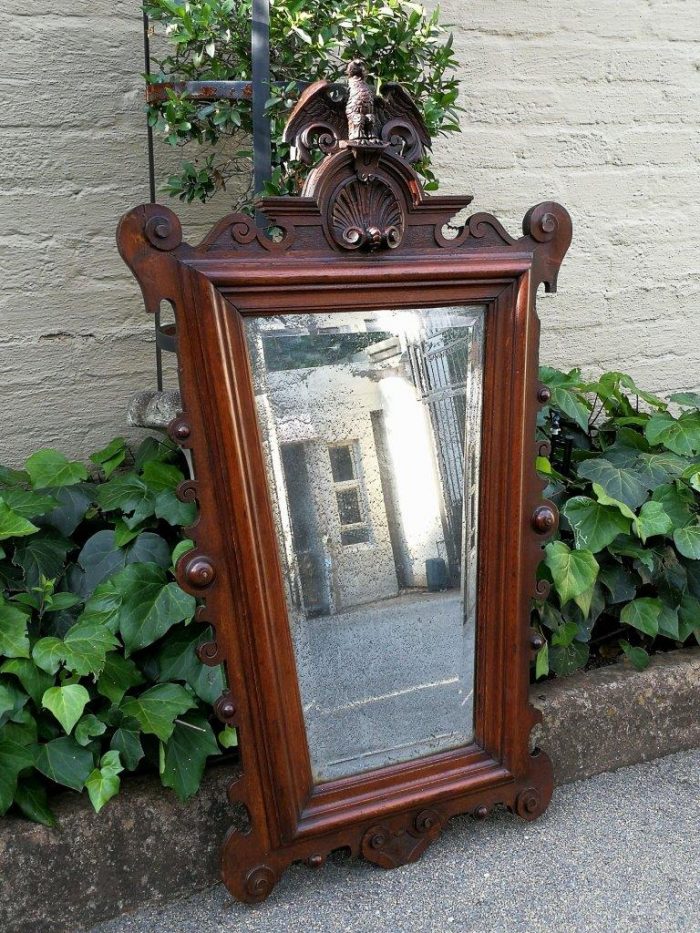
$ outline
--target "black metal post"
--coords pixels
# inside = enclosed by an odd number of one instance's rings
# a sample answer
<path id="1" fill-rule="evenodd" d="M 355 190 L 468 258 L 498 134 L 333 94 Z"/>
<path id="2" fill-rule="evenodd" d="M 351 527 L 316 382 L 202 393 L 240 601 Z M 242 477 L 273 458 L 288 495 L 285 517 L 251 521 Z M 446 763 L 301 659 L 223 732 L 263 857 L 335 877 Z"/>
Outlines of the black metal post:
<path id="1" fill-rule="evenodd" d="M 147 146 L 149 181 L 149 195 L 151 204 L 156 202 L 156 192 L 154 150 L 153 130 L 147 119 Z M 156 367 L 157 387 L 158 391 L 163 391 L 163 378 L 162 351 L 159 338 L 161 321 L 160 316 L 160 310 L 155 313 L 156 355 Z M 149 30 L 150 26 L 148 16 L 144 9 L 143 14 L 143 28 L 145 73 L 147 77 L 151 75 L 150 62 L 150 43 Z"/>
<path id="2" fill-rule="evenodd" d="M 270 95 L 270 0 L 253 0 L 252 11 L 252 102 L 254 165 L 254 184 L 256 194 L 261 192 L 265 182 L 271 178 L 271 141 L 270 124 L 265 111 L 265 105 Z"/>

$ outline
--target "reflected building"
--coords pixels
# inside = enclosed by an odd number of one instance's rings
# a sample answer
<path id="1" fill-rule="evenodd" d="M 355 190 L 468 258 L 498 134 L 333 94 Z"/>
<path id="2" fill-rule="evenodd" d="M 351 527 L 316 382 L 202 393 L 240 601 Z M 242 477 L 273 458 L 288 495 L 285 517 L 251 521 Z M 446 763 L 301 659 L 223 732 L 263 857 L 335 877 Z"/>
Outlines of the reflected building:
<path id="1" fill-rule="evenodd" d="M 318 780 L 353 773 L 469 741 L 472 715 L 478 465 L 480 436 L 483 308 L 470 307 L 246 318 L 246 325 L 256 399 L 312 758 Z M 360 677 L 358 661 L 375 665 L 377 678 Z"/>

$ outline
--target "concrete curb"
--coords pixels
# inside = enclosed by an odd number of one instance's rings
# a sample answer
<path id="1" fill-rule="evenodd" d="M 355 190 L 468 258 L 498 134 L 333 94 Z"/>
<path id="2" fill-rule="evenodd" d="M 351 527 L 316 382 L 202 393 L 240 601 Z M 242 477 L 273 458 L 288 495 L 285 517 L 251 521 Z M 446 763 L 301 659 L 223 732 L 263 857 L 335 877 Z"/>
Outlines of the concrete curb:
<path id="1" fill-rule="evenodd" d="M 60 832 L 10 817 L 0 821 L 0 928 L 7 933 L 36 933 L 84 930 L 103 920 L 144 906 L 187 895 L 218 881 L 218 850 L 232 819 L 225 788 L 237 771 L 229 765 L 210 769 L 196 798 L 183 805 L 153 778 L 134 779 L 97 817 L 78 795 L 68 794 L 56 806 Z M 532 687 L 533 702 L 543 711 L 543 723 L 533 735 L 553 759 L 558 785 L 700 745 L 700 650 L 696 648 L 655 656 L 646 672 L 636 672 L 625 663 Z"/>

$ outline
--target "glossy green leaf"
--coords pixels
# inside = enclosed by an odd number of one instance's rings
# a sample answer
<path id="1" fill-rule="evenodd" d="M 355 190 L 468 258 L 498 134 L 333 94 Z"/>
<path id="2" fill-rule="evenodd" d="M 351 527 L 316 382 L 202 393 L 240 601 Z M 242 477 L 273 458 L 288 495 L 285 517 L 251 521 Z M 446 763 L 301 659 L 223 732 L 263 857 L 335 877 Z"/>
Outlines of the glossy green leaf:
<path id="1" fill-rule="evenodd" d="M 53 496 L 19 487 L 1 489 L 0 497 L 7 507 L 17 514 L 26 519 L 35 519 L 53 510 L 59 504 Z"/>
<path id="2" fill-rule="evenodd" d="M 9 507 L 1 496 L 0 498 L 0 541 L 12 538 L 31 535 L 38 531 L 38 526 L 34 524 L 20 514 Z"/>
<path id="3" fill-rule="evenodd" d="M 173 788 L 180 800 L 185 800 L 194 794 L 199 787 L 208 757 L 220 754 L 220 750 L 210 725 L 202 715 L 190 714 L 176 724 L 172 734 L 165 746 L 161 779 L 164 786 Z"/>
<path id="4" fill-rule="evenodd" d="M 32 821 L 40 823 L 50 828 L 55 828 L 57 824 L 56 818 L 49 806 L 46 789 L 39 779 L 32 776 L 19 778 L 14 797 L 14 802 L 25 816 Z"/>
<path id="5" fill-rule="evenodd" d="M 664 606 L 658 598 L 643 597 L 634 600 L 623 607 L 620 617 L 622 622 L 629 625 L 650 636 L 655 637 L 659 630 L 659 618 Z"/>
<path id="6" fill-rule="evenodd" d="M 700 599 L 688 594 L 682 597 L 679 609 L 679 641 L 684 642 L 695 632 L 700 632 Z"/>
<path id="7" fill-rule="evenodd" d="M 111 701 L 115 705 L 120 703 L 126 692 L 134 686 L 138 686 L 144 682 L 143 676 L 132 660 L 125 658 L 118 652 L 109 652 L 106 656 L 102 671 L 97 682 L 97 691 Z"/>
<path id="8" fill-rule="evenodd" d="M 15 675 L 19 682 L 32 699 L 37 707 L 41 706 L 41 699 L 46 690 L 53 685 L 54 679 L 52 675 L 48 674 L 36 665 L 32 659 L 15 657 L 4 662 L 0 667 L 0 673 Z"/>
<path id="9" fill-rule="evenodd" d="M 119 752 L 121 761 L 126 769 L 132 771 L 136 769 L 144 756 L 144 752 L 138 732 L 120 726 L 113 734 L 110 744 L 110 748 Z"/>
<path id="10" fill-rule="evenodd" d="M 129 565 L 114 578 L 113 582 L 122 597 L 119 619 L 119 628 L 128 654 L 152 644 L 161 637 L 175 624 L 192 618 L 196 607 L 194 598 L 184 592 L 175 582 L 168 582 L 165 572 L 154 563 Z"/>
<path id="11" fill-rule="evenodd" d="M 53 636 L 48 636 L 38 640 L 34 645 L 32 649 L 32 657 L 36 665 L 44 671 L 52 675 L 56 673 L 61 665 L 64 654 L 63 640 Z"/>
<path id="12" fill-rule="evenodd" d="M 4 814 L 13 802 L 17 786 L 17 781 L 20 774 L 25 769 L 31 767 L 34 762 L 34 752 L 32 748 L 13 741 L 4 736 L 0 729 L 0 815 Z"/>
<path id="13" fill-rule="evenodd" d="M 74 546 L 69 540 L 64 538 L 55 531 L 47 529 L 17 544 L 12 562 L 24 570 L 27 587 L 38 586 L 43 578 L 51 580 L 57 579 L 62 575 L 67 554 Z"/>
<path id="14" fill-rule="evenodd" d="M 648 538 L 658 535 L 665 535 L 673 531 L 673 522 L 664 510 L 663 506 L 659 501 L 652 501 L 645 502 L 633 524 L 635 534 L 645 543 Z"/>
<path id="15" fill-rule="evenodd" d="M 619 644 L 626 656 L 637 670 L 641 671 L 647 668 L 650 662 L 650 656 L 643 648 L 636 646 L 631 646 L 628 641 L 621 640 Z"/>
<path id="16" fill-rule="evenodd" d="M 169 634 L 157 656 L 159 669 L 158 680 L 162 682 L 181 680 L 189 684 L 197 695 L 205 702 L 213 705 L 221 694 L 225 685 L 221 666 L 211 667 L 202 663 L 196 655 L 196 648 L 203 643 L 212 639 L 213 635 L 210 626 L 206 628 L 180 625 Z"/>
<path id="17" fill-rule="evenodd" d="M 126 440 L 122 437 L 116 437 L 106 447 L 90 456 L 91 461 L 101 467 L 104 474 L 105 478 L 109 478 L 116 468 L 124 462 L 127 454 Z"/>
<path id="18" fill-rule="evenodd" d="M 238 736 L 237 731 L 234 727 L 226 726 L 218 733 L 218 742 L 223 749 L 230 749 L 238 746 Z M 541 652 L 549 647 L 546 641 L 543 647 L 538 654 L 538 659 Z M 542 663 L 540 661 L 540 667 L 542 667 Z M 539 674 L 536 676 L 544 676 Z M 548 667 L 546 673 L 548 672 Z"/>
<path id="19" fill-rule="evenodd" d="M 620 534 L 628 534 L 630 529 L 630 521 L 620 513 L 618 509 L 601 505 L 588 497 L 578 496 L 569 499 L 561 511 L 573 529 L 576 549 L 587 549 L 592 553 L 596 553 L 606 547 Z"/>
<path id="20" fill-rule="evenodd" d="M 655 415 L 650 419 L 645 428 L 645 435 L 651 444 L 662 444 L 675 453 L 684 456 L 692 456 L 700 451 L 700 412 L 694 411 L 686 411 L 677 420 L 669 412 L 663 412 Z"/>
<path id="21" fill-rule="evenodd" d="M 578 475 L 598 484 L 608 496 L 623 503 L 633 510 L 637 509 L 647 497 L 647 482 L 645 478 L 631 469 L 617 466 L 604 458 L 600 457 L 586 460 L 579 464 L 577 469 Z"/>
<path id="22" fill-rule="evenodd" d="M 30 658 L 30 645 L 27 631 L 28 617 L 24 612 L 7 603 L 3 603 L 0 595 L 0 654 L 8 658 Z"/>
<path id="23" fill-rule="evenodd" d="M 98 621 L 92 621 L 88 616 L 80 620 L 68 630 L 63 641 L 63 658 L 66 668 L 70 671 L 82 676 L 100 674 L 104 666 L 107 653 L 119 645 L 118 640 L 105 625 Z"/>
<path id="24" fill-rule="evenodd" d="M 72 485 L 88 478 L 87 470 L 82 463 L 69 461 L 64 455 L 55 449 L 48 448 L 36 452 L 28 458 L 25 464 L 25 469 L 29 476 L 33 487 L 41 489 L 52 488 Z"/>
<path id="25" fill-rule="evenodd" d="M 682 392 L 671 395 L 670 400 L 675 403 L 682 406 L 694 408 L 700 408 L 700 393 L 692 392 Z"/>
<path id="26" fill-rule="evenodd" d="M 590 652 L 589 645 L 575 641 L 570 644 L 565 646 L 551 646 L 549 653 L 549 665 L 551 670 L 558 676 L 566 676 L 584 667 L 588 660 Z"/>
<path id="27" fill-rule="evenodd" d="M 676 529 L 673 533 L 673 537 L 674 543 L 680 554 L 685 557 L 692 560 L 700 560 L 700 519 L 695 519 L 692 523 Z"/>
<path id="28" fill-rule="evenodd" d="M 91 713 L 82 716 L 75 727 L 74 737 L 77 743 L 82 746 L 87 746 L 93 738 L 97 737 L 105 733 L 107 725 Z"/>
<path id="29" fill-rule="evenodd" d="M 597 577 L 599 566 L 592 553 L 586 550 L 571 550 L 564 542 L 555 541 L 548 544 L 545 549 L 545 563 L 550 572 L 562 606 L 584 593 L 592 587 Z"/>
<path id="30" fill-rule="evenodd" d="M 693 494 L 687 487 L 677 482 L 663 485 L 653 491 L 652 500 L 660 503 L 673 522 L 675 528 L 681 527 L 692 521 L 693 515 L 692 509 L 694 502 Z"/>
<path id="31" fill-rule="evenodd" d="M 54 782 L 78 791 L 83 789 L 85 782 L 93 767 L 93 756 L 91 752 L 80 746 L 71 736 L 63 736 L 40 746 L 36 756 L 35 767 L 43 774 Z"/>
<path id="32" fill-rule="evenodd" d="M 612 604 L 629 601 L 635 597 L 637 584 L 633 573 L 621 564 L 615 563 L 600 567 L 599 580 L 608 591 L 608 601 Z"/>
<path id="33" fill-rule="evenodd" d="M 90 699 L 88 691 L 81 684 L 68 684 L 70 685 L 52 687 L 45 691 L 42 700 L 42 706 L 50 711 L 60 723 L 66 733 L 70 733 L 82 715 L 85 707 Z"/>
<path id="34" fill-rule="evenodd" d="M 98 814 L 106 803 L 118 793 L 120 786 L 120 780 L 119 775 L 123 770 L 118 750 L 110 750 L 103 755 L 98 768 L 94 769 L 87 778 L 85 784 L 93 807 Z"/>
<path id="35" fill-rule="evenodd" d="M 126 697 L 122 702 L 120 708 L 124 714 L 133 717 L 140 725 L 143 732 L 156 735 L 162 742 L 166 742 L 172 733 L 175 719 L 196 705 L 190 693 L 182 686 L 175 684 L 161 684 L 150 688 L 138 697 Z"/>

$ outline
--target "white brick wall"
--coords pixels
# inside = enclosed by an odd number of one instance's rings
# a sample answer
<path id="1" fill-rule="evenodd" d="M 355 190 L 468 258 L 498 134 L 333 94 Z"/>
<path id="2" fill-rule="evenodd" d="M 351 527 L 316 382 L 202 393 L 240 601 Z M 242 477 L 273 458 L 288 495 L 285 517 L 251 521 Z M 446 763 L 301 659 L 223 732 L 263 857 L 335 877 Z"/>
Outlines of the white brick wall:
<path id="1" fill-rule="evenodd" d="M 548 197 L 562 201 L 574 217 L 574 242 L 561 274 L 559 295 L 542 298 L 543 360 L 554 365 L 628 369 L 647 388 L 663 392 L 700 386 L 700 2 L 690 0 L 442 0 L 443 21 L 455 23 L 455 43 L 463 81 L 463 134 L 436 141 L 436 159 L 445 192 L 473 191 L 475 210 L 492 210 L 514 234 L 527 207 Z M 73 455 L 83 455 L 125 429 L 124 414 L 131 392 L 154 385 L 152 325 L 142 308 L 138 288 L 116 253 L 114 231 L 121 212 L 147 199 L 145 135 L 143 130 L 141 24 L 138 0 L 25 0 L 21 5 L 0 0 L 5 32 L 0 52 L 1 174 L 0 200 L 0 367 L 4 417 L 0 462 L 20 463 L 35 447 L 52 444 Z M 211 219 L 227 209 L 225 198 L 205 210 L 186 210 L 195 239 Z M 168 154 L 158 153 L 165 174 Z"/>

